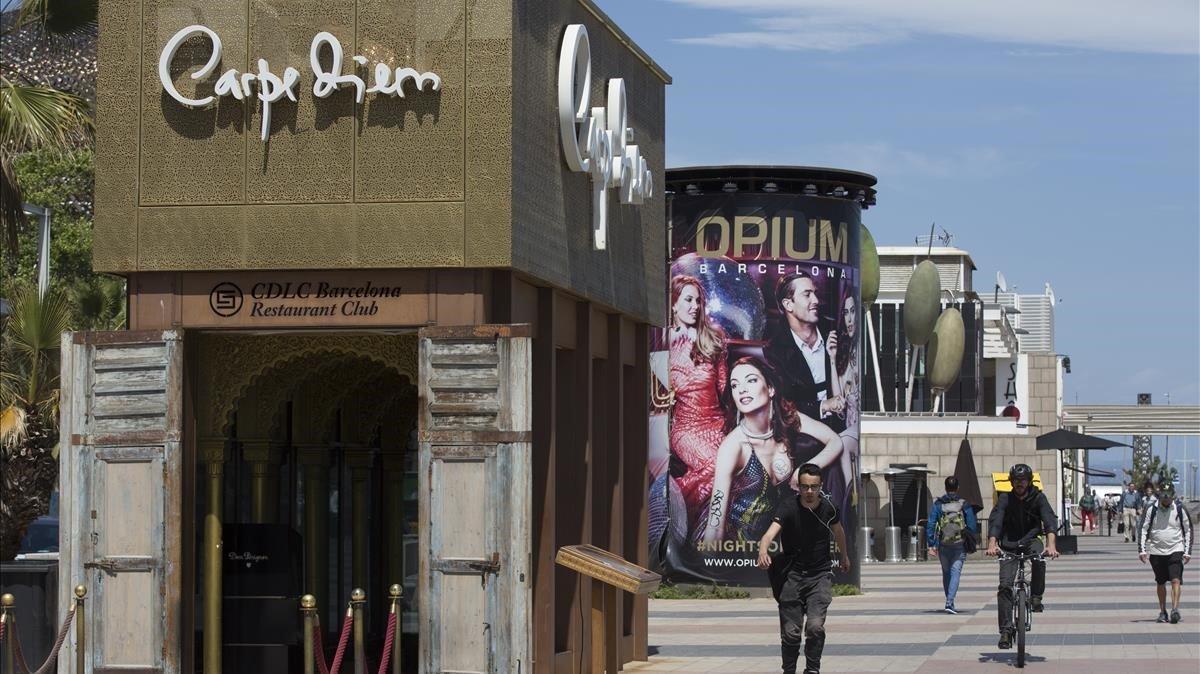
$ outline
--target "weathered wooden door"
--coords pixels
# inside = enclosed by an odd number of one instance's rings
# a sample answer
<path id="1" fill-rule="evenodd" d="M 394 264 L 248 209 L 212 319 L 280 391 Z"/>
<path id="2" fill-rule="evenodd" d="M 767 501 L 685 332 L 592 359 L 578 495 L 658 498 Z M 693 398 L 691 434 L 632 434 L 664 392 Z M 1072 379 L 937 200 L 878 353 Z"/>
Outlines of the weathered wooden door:
<path id="1" fill-rule="evenodd" d="M 531 509 L 531 352 L 527 326 L 480 326 L 464 328 L 431 328 L 420 331 L 421 438 L 419 464 L 420 569 L 419 573 L 420 659 L 422 674 L 460 673 L 521 674 L 529 673 L 530 613 L 532 590 L 530 529 Z"/>
<path id="2" fill-rule="evenodd" d="M 181 516 L 182 340 L 177 331 L 66 333 L 62 341 L 60 457 L 60 607 L 73 599 L 72 587 L 82 582 L 87 588 L 87 663 L 89 672 L 139 671 L 171 674 L 179 671 L 181 648 Z M 74 667 L 74 633 L 66 655 L 60 658 L 60 672 Z"/>

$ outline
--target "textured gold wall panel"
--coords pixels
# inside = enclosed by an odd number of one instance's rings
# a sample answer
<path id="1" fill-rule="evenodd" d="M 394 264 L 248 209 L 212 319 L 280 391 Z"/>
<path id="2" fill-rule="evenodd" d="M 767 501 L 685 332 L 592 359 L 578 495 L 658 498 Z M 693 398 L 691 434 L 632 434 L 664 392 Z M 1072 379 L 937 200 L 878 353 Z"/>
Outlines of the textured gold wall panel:
<path id="1" fill-rule="evenodd" d="M 489 267 L 506 267 L 512 264 L 512 95 L 512 22 L 513 12 L 511 0 L 481 0 L 470 5 L 468 20 L 467 64 L 470 75 L 468 83 L 466 142 L 468 163 L 466 225 L 466 262 L 468 266 Z M 540 93 L 541 103 L 551 110 L 555 105 L 552 90 Z"/>
<path id="2" fill-rule="evenodd" d="M 360 204 L 356 206 L 358 228 L 356 266 L 375 267 L 389 267 L 397 259 L 407 259 L 409 267 L 465 267 L 462 236 L 464 216 L 462 203 L 418 203 L 414 204 Z"/>
<path id="3" fill-rule="evenodd" d="M 463 201 L 465 194 L 465 159 L 463 133 L 467 74 L 465 64 L 465 1 L 425 0 L 358 0 L 358 40 L 360 52 L 372 62 L 380 62 L 438 74 L 442 80 L 440 92 L 418 91 L 412 84 L 405 86 L 405 98 L 378 96 L 369 98 L 359 111 L 355 151 L 356 169 L 355 197 L 357 201 Z"/>
<path id="4" fill-rule="evenodd" d="M 235 206 L 146 207 L 139 210 L 139 251 L 138 268 L 142 270 L 164 271 L 242 268 L 246 231 L 246 209 Z"/>
<path id="5" fill-rule="evenodd" d="M 351 201 L 353 188 L 353 144 L 355 104 L 353 87 L 344 88 L 323 99 L 312 96 L 314 78 L 309 62 L 310 45 L 317 26 L 333 34 L 343 45 L 346 71 L 355 64 L 349 59 L 355 54 L 355 0 L 251 0 L 250 5 L 250 36 L 252 67 L 259 58 L 266 59 L 274 72 L 281 73 L 286 66 L 296 67 L 302 75 L 296 87 L 298 102 L 282 99 L 272 106 L 269 142 L 261 142 L 261 102 L 253 105 L 246 133 L 247 162 L 246 171 L 247 201 L 251 203 L 318 203 Z M 328 67 L 330 57 L 327 49 L 322 62 Z"/>
<path id="6" fill-rule="evenodd" d="M 580 0 L 100 0 L 101 22 L 94 268 L 101 271 L 136 272 L 219 269 L 301 269 L 437 267 L 512 268 L 643 320 L 659 321 L 666 256 L 662 186 L 664 85 Z M 592 37 L 594 100 L 601 100 L 606 79 L 621 76 L 627 80 L 631 123 L 656 177 L 659 194 L 639 208 L 613 205 L 608 251 L 592 251 L 590 178 L 567 171 L 559 145 L 556 109 L 556 70 L 562 30 L 574 21 L 586 24 Z M 198 83 L 189 77 L 212 53 L 207 38 L 195 38 L 183 46 L 170 67 L 177 87 L 186 95 L 211 93 L 218 75 L 229 67 L 247 73 L 263 57 L 277 74 L 290 65 L 301 72 L 296 101 L 274 102 L 269 141 L 260 141 L 261 102 L 223 97 L 211 109 L 191 110 L 164 94 L 156 65 L 163 46 L 181 27 L 204 24 L 220 34 L 224 49 L 218 72 Z M 346 71 L 359 53 L 369 62 L 355 71 L 370 86 L 375 63 L 439 73 L 443 88 L 436 94 L 408 86 L 402 99 L 367 93 L 363 105 L 354 105 L 351 85 L 326 99 L 314 99 L 309 50 L 314 34 L 328 29 L 343 42 Z"/>
<path id="7" fill-rule="evenodd" d="M 169 97 L 163 90 L 157 74 L 158 59 L 163 46 L 178 30 L 193 24 L 207 25 L 222 38 L 223 57 L 217 73 L 229 68 L 245 71 L 247 67 L 245 0 L 207 0 L 203 2 L 186 2 L 175 0 L 142 0 L 141 114 L 141 174 L 140 205 L 238 203 L 245 199 L 245 146 L 246 104 L 224 96 L 212 108 L 190 109 Z M 211 43 L 207 38 L 195 37 L 185 43 L 178 53 L 171 69 L 176 87 L 186 96 L 211 94 L 215 76 L 198 83 L 187 75 L 203 66 L 211 54 Z M 101 89 L 97 97 L 114 94 Z M 101 61 L 100 69 L 108 67 Z"/>
<path id="8" fill-rule="evenodd" d="M 96 103 L 96 132 L 95 209 L 93 260 L 98 269 L 135 269 L 137 262 L 137 235 L 138 151 L 139 99 L 141 32 L 139 4 L 137 0 L 106 0 L 105 11 L 100 18 L 98 59 L 104 66 L 97 71 L 97 87 L 102 93 Z"/>

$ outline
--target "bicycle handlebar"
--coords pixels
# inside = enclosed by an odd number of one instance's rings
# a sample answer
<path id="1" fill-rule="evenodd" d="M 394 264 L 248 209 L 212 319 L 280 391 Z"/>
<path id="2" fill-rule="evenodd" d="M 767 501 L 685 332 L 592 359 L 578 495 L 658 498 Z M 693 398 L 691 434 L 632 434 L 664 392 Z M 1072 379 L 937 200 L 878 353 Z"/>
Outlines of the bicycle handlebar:
<path id="1" fill-rule="evenodd" d="M 997 561 L 1016 560 L 1042 560 L 1044 561 L 1051 558 L 1046 557 L 1044 552 L 1032 553 L 1013 553 L 1005 551 L 1002 551 L 997 557 Z"/>

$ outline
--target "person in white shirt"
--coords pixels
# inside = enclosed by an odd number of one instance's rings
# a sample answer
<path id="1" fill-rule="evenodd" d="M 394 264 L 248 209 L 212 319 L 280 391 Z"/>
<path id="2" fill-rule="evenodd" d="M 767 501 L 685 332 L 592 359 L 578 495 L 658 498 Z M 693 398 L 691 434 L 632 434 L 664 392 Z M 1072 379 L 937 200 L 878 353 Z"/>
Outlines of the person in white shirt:
<path id="1" fill-rule="evenodd" d="M 1140 527 L 1139 558 L 1142 563 L 1149 562 L 1154 571 L 1160 612 L 1156 622 L 1177 624 L 1180 620 L 1179 603 L 1181 592 L 1183 567 L 1191 559 L 1192 528 L 1187 511 L 1175 501 L 1172 485 L 1166 484 L 1159 487 L 1156 501 L 1148 505 Z M 1169 581 L 1172 589 L 1172 610 L 1168 619 L 1166 608 L 1166 585 Z"/>

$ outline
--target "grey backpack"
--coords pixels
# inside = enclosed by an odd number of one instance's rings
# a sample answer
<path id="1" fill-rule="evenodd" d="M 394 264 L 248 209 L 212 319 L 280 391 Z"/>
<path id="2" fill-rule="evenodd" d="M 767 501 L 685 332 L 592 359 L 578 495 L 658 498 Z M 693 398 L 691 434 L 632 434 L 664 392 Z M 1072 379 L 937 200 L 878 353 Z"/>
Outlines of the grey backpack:
<path id="1" fill-rule="evenodd" d="M 936 526 L 941 544 L 948 545 L 956 545 L 962 542 L 965 525 L 965 518 L 963 512 L 965 502 L 961 499 L 954 500 L 942 503 L 942 511 Z"/>

